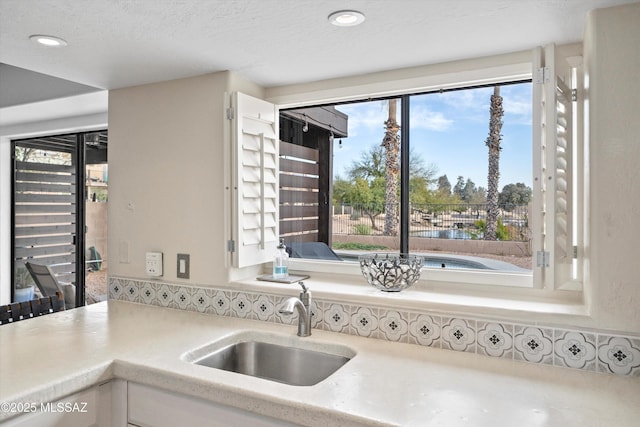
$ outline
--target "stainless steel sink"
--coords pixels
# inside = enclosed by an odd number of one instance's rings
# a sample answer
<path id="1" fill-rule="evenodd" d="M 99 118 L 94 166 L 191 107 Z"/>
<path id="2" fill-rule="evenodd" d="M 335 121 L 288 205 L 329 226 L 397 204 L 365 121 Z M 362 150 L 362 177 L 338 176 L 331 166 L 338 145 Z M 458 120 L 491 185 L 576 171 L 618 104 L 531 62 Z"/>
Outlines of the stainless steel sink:
<path id="1" fill-rule="evenodd" d="M 312 386 L 327 378 L 351 359 L 355 354 L 348 349 L 341 347 L 337 347 L 339 354 L 335 354 L 294 346 L 256 340 L 244 340 L 220 347 L 205 355 L 188 358 L 194 364 L 238 373 L 296 386 Z"/>

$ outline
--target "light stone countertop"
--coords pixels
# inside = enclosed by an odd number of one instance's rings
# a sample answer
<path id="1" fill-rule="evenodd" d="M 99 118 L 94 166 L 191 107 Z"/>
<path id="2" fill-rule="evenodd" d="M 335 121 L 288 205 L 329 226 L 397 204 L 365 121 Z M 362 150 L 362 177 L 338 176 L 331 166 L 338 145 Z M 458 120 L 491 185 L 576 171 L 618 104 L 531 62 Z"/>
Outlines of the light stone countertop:
<path id="1" fill-rule="evenodd" d="M 295 326 L 217 316 L 117 301 L 111 301 L 0 327 L 0 402 L 44 402 L 53 401 L 115 377 L 189 395 L 309 426 L 352 426 L 375 425 L 422 426 L 618 426 L 635 426 L 640 418 L 640 378 L 622 377 L 499 359 L 479 355 L 390 342 L 316 330 L 307 338 L 297 338 Z M 182 360 L 186 353 L 239 332 L 263 335 L 310 348 L 347 346 L 357 355 L 326 380 L 309 387 L 290 386 L 244 375 L 194 365 Z M 0 413 L 0 422 L 11 414 Z"/>

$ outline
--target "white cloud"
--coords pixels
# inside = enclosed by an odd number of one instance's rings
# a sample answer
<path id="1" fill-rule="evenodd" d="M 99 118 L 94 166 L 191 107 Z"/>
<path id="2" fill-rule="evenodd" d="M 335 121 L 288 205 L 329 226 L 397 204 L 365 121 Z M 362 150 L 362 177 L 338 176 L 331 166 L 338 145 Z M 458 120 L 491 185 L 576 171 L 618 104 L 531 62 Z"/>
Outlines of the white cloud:
<path id="1" fill-rule="evenodd" d="M 442 112 L 432 111 L 424 105 L 416 105 L 411 110 L 410 124 L 411 128 L 420 129 L 424 129 L 441 132 L 450 129 L 454 121 L 446 117 Z"/>
<path id="2" fill-rule="evenodd" d="M 447 105 L 453 107 L 457 110 L 465 111 L 465 112 L 481 110 L 484 111 L 488 105 L 492 90 L 491 88 L 477 88 L 479 89 L 463 90 L 459 90 L 441 93 L 437 95 L 439 100 Z"/>
<path id="3" fill-rule="evenodd" d="M 503 107 L 506 114 L 512 114 L 518 116 L 527 117 L 531 118 L 532 104 L 531 99 L 523 99 L 515 97 L 514 98 L 508 97 L 503 97 Z"/>
<path id="4" fill-rule="evenodd" d="M 349 137 L 354 137 L 360 134 L 365 133 L 377 132 L 379 130 L 381 137 L 384 129 L 384 122 L 388 116 L 388 111 L 386 106 L 386 102 L 380 101 L 378 102 L 361 103 L 337 105 L 336 108 L 348 115 L 348 127 Z"/>

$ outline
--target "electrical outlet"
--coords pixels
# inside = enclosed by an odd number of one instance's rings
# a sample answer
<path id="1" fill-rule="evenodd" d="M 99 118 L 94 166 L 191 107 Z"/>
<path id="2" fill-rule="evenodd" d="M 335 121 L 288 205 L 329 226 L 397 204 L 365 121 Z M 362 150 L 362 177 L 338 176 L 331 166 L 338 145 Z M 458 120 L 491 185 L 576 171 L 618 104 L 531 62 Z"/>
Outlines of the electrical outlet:
<path id="1" fill-rule="evenodd" d="M 190 254 L 177 254 L 177 277 L 180 278 L 189 279 L 190 265 Z"/>
<path id="2" fill-rule="evenodd" d="M 148 276 L 155 277 L 159 277 L 163 275 L 163 256 L 162 252 L 146 252 L 146 272 Z"/>

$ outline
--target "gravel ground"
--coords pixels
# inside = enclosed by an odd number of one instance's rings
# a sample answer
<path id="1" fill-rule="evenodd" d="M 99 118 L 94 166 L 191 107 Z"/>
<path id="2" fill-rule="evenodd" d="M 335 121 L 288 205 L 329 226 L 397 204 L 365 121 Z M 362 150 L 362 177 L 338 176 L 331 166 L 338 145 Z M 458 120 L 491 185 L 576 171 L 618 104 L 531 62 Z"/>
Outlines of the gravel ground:
<path id="1" fill-rule="evenodd" d="M 86 280 L 86 287 L 87 303 L 89 304 L 106 300 L 108 292 L 107 279 L 108 272 L 106 268 L 102 268 L 101 270 L 87 273 Z"/>

